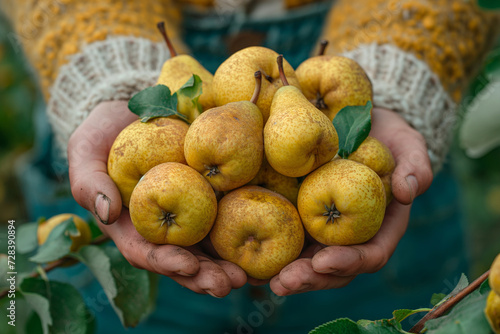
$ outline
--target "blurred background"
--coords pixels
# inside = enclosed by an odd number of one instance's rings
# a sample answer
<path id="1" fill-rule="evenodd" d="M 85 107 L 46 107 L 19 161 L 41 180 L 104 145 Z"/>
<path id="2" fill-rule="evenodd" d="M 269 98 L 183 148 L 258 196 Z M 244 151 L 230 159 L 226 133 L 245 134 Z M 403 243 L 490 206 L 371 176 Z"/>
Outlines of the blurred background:
<path id="1" fill-rule="evenodd" d="M 0 224 L 6 224 L 9 219 L 15 219 L 18 223 L 38 220 L 42 216 L 49 217 L 56 214 L 71 211 L 86 216 L 86 212 L 76 204 L 72 198 L 69 187 L 66 162 L 57 157 L 57 153 L 51 149 L 50 140 L 44 134 L 51 132 L 47 122 L 34 122 L 35 117 L 43 119 L 43 102 L 28 64 L 9 36 L 9 29 L 5 19 L 0 18 Z M 471 279 L 476 278 L 489 267 L 494 257 L 500 250 L 500 149 L 495 138 L 495 125 L 491 117 L 493 112 L 500 125 L 500 103 L 496 104 L 490 100 L 500 97 L 500 88 L 490 83 L 500 78 L 500 47 L 496 47 L 481 66 L 482 70 L 472 84 L 460 108 L 460 121 L 455 130 L 455 140 L 449 158 L 449 162 L 456 177 L 460 183 L 467 224 L 468 244 L 470 249 L 472 268 L 468 275 Z M 489 132 L 481 131 L 486 124 L 489 128 Z M 498 136 L 500 138 L 500 126 L 496 126 Z M 483 145 L 485 140 L 490 140 L 487 145 Z M 490 136 L 485 139 L 480 136 Z"/>

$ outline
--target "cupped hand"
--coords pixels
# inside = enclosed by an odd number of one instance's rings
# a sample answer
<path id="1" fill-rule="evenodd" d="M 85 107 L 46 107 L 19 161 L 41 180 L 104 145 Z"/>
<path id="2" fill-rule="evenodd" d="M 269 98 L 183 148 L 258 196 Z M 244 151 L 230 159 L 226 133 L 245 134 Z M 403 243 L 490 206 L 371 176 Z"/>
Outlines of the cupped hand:
<path id="1" fill-rule="evenodd" d="M 100 103 L 89 115 L 75 131 L 68 142 L 68 157 L 70 181 L 72 193 L 77 202 L 92 213 L 101 224 L 98 224 L 103 233 L 111 238 L 124 256 L 133 266 L 170 277 L 178 283 L 198 293 L 207 293 L 213 296 L 222 297 L 245 284 L 247 277 L 242 269 L 229 262 L 215 259 L 208 255 L 211 246 L 205 241 L 195 246 L 185 248 L 172 245 L 156 245 L 145 240 L 136 230 L 131 221 L 128 210 L 123 208 L 120 193 L 107 173 L 107 161 L 109 152 L 115 139 L 122 130 L 138 117 L 128 110 L 127 101 L 110 101 Z"/>
<path id="2" fill-rule="evenodd" d="M 345 287 L 359 274 L 376 272 L 386 264 L 406 230 L 409 219 L 411 204 L 416 197 L 426 191 L 432 182 L 433 175 L 425 141 L 421 134 L 414 129 L 398 114 L 389 110 L 374 107 L 371 135 L 386 144 L 393 153 L 396 163 L 396 167 L 392 176 L 392 188 L 394 199 L 387 208 L 381 228 L 373 238 L 364 244 L 348 246 L 326 246 L 310 241 L 299 258 L 282 269 L 280 273 L 271 279 L 270 286 L 274 293 L 282 296 L 317 290 Z"/>

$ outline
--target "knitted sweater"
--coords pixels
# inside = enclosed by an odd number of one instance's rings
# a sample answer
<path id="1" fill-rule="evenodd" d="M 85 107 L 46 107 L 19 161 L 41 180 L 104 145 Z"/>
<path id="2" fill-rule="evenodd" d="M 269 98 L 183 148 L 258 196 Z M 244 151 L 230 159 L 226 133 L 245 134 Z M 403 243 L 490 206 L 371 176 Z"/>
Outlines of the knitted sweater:
<path id="1" fill-rule="evenodd" d="M 424 135 L 434 170 L 439 170 L 448 149 L 452 127 L 456 118 L 456 106 L 467 83 L 497 35 L 500 20 L 498 14 L 482 12 L 472 1 L 456 0 L 338 0 L 332 8 L 323 35 L 331 42 L 327 51 L 353 58 L 363 66 L 374 85 L 374 105 L 398 111 L 414 127 Z M 178 7 L 180 2 L 209 8 L 219 1 L 201 0 L 152 0 L 132 1 L 110 0 L 8 0 L 3 9 L 12 20 L 18 39 L 38 74 L 42 89 L 47 99 L 48 115 L 60 144 L 64 149 L 70 135 L 100 101 L 128 99 L 139 90 L 155 84 L 163 63 L 169 56 L 154 23 L 165 20 L 170 37 L 181 52 L 185 49 L 179 38 L 178 28 L 181 17 Z M 283 1 L 289 7 L 299 6 L 312 0 Z"/>

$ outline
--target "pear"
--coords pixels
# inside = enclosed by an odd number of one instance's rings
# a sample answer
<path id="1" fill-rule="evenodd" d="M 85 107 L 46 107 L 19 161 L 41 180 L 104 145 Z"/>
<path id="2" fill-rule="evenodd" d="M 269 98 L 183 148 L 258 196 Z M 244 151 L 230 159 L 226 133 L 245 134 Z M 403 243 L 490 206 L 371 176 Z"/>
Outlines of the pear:
<path id="1" fill-rule="evenodd" d="M 217 218 L 210 233 L 210 239 L 214 248 L 221 258 L 234 263 L 241 267 L 249 276 L 259 279 L 268 279 L 276 275 L 287 265 L 298 257 L 304 245 L 304 230 L 297 209 L 283 196 L 267 189 L 256 186 L 246 186 L 235 190 L 223 197 L 218 206 Z"/>
<path id="2" fill-rule="evenodd" d="M 157 244 L 172 244 L 182 246 L 191 246 L 201 241 L 210 231 L 214 223 L 217 212 L 217 203 L 215 193 L 207 181 L 197 172 L 188 166 L 174 162 L 168 162 L 156 166 L 148 171 L 133 190 L 130 201 L 130 217 L 138 233 L 148 241 Z"/>
<path id="3" fill-rule="evenodd" d="M 274 170 L 271 166 L 267 161 L 265 155 L 260 169 L 255 178 L 250 181 L 247 185 L 254 185 L 262 187 L 273 191 L 282 195 L 286 198 L 293 204 L 296 206 L 297 202 L 297 198 L 299 189 L 299 180 L 296 178 L 283 175 Z"/>
<path id="4" fill-rule="evenodd" d="M 215 102 L 217 106 L 221 106 L 231 102 L 242 101 L 248 101 L 252 95 L 254 88 L 254 83 L 250 79 L 252 74 L 257 71 L 261 72 L 263 76 L 261 92 L 257 104 L 262 113 L 265 124 L 269 116 L 271 103 L 275 93 L 282 85 L 278 68 L 275 61 L 278 54 L 273 50 L 263 47 L 254 46 L 243 49 L 235 53 L 222 63 L 214 74 L 213 85 L 213 89 L 215 96 Z M 283 65 L 286 76 L 290 85 L 295 86 L 300 89 L 300 86 L 293 69 L 289 63 L 285 61 Z"/>
<path id="5" fill-rule="evenodd" d="M 165 29 L 164 22 L 161 22 L 157 25 L 169 49 L 171 56 L 163 65 L 157 84 L 162 84 L 168 87 L 173 94 L 178 90 L 195 74 L 199 76 L 202 81 L 202 93 L 199 98 L 199 102 L 202 107 L 202 111 L 198 110 L 188 98 L 183 96 L 178 97 L 178 111 L 187 116 L 190 123 L 203 111 L 215 107 L 214 96 L 212 88 L 213 75 L 200 64 L 196 59 L 189 55 L 178 55 L 169 39 Z"/>
<path id="6" fill-rule="evenodd" d="M 220 107 L 213 108 L 204 112 L 191 124 L 185 138 L 184 153 L 188 164 L 204 176 L 216 191 L 227 191 L 241 186 L 253 179 L 259 170 L 263 159 L 263 121 L 261 112 L 255 103 L 259 97 L 260 86 L 262 81 L 260 72 L 255 72 L 254 94 L 250 101 L 232 102 Z"/>
<path id="7" fill-rule="evenodd" d="M 310 235 L 319 242 L 326 245 L 350 245 L 364 243 L 373 237 L 379 230 L 383 221 L 386 207 L 385 190 L 380 178 L 373 170 L 362 164 L 351 160 L 337 158 L 319 168 L 307 176 L 300 187 L 297 207 L 304 226 Z"/>
<path id="8" fill-rule="evenodd" d="M 328 116 L 332 120 L 339 111 L 346 106 L 352 106 L 365 105 L 369 100 L 373 102 L 373 94 L 371 82 L 362 67 L 355 61 L 349 58 L 339 56 L 327 55 L 323 55 L 327 42 L 323 41 L 321 50 L 318 56 L 312 57 L 300 64 L 296 71 L 296 75 L 300 83 L 303 93 L 309 101 Z"/>
<path id="9" fill-rule="evenodd" d="M 142 122 L 138 119 L 122 130 L 115 140 L 110 150 L 107 165 L 107 170 L 110 177 L 114 182 L 119 190 L 121 195 L 123 205 L 128 207 L 132 191 L 142 176 L 148 171 L 155 166 L 165 162 L 176 162 L 186 164 L 184 153 L 184 140 L 189 127 L 184 121 L 177 119 L 166 117 L 156 117 L 147 122 Z"/>
<path id="10" fill-rule="evenodd" d="M 389 205 L 393 197 L 392 190 L 392 174 L 395 168 L 395 160 L 389 148 L 385 144 L 373 137 L 368 136 L 361 144 L 356 151 L 349 155 L 348 159 L 361 163 L 367 166 L 377 173 L 377 174 L 381 179 L 386 192 L 386 205 Z"/>
<path id="11" fill-rule="evenodd" d="M 278 64 L 284 86 L 277 91 L 272 101 L 270 116 L 264 128 L 264 142 L 266 158 L 272 167 L 281 174 L 292 177 L 304 176 L 332 159 L 338 151 L 338 138 L 335 128 L 327 116 L 310 103 L 297 87 L 288 85 L 282 65 L 283 57 L 279 55 Z"/>

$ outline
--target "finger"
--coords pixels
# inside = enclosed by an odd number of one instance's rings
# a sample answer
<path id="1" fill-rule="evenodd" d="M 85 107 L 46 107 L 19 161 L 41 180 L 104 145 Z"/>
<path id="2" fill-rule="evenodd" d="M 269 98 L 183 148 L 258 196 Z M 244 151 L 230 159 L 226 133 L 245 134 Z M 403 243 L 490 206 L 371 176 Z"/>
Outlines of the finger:
<path id="1" fill-rule="evenodd" d="M 428 155 L 426 142 L 422 135 L 408 124 L 403 118 L 393 111 L 377 108 L 373 109 L 373 122 L 371 134 L 386 144 L 394 155 L 396 166 L 392 176 L 392 189 L 394 196 L 400 203 L 409 204 L 419 195 L 426 191 L 432 182 L 433 176 L 430 160 Z"/>
<path id="2" fill-rule="evenodd" d="M 232 285 L 230 279 L 222 267 L 207 257 L 199 256 L 198 257 L 200 268 L 199 272 L 194 277 L 186 277 L 178 276 L 172 277 L 176 282 L 195 292 L 203 294 L 209 294 L 214 297 L 221 298 L 227 295 L 231 292 Z"/>
<path id="3" fill-rule="evenodd" d="M 136 118 L 128 109 L 125 101 L 114 101 L 101 104 L 93 110 L 85 121 L 75 130 L 68 143 L 68 152 L 69 174 L 72 193 L 76 201 L 82 206 L 94 214 L 98 220 L 105 224 L 112 223 L 118 219 L 122 206 L 120 193 L 114 183 L 107 174 L 107 160 L 110 148 L 114 140 L 121 130 Z"/>
<path id="4" fill-rule="evenodd" d="M 238 289 L 245 285 L 247 281 L 247 276 L 245 272 L 238 266 L 230 262 L 222 260 L 214 260 L 215 263 L 221 267 L 229 278 L 231 283 L 231 287 L 234 289 Z"/>
<path id="5" fill-rule="evenodd" d="M 117 247 L 125 258 L 135 267 L 167 276 L 179 275 L 184 276 L 194 276 L 199 272 L 200 266 L 198 258 L 187 250 L 181 247 L 173 245 L 159 245 L 153 244 L 147 241 L 137 232 L 130 219 L 128 210 L 124 209 L 120 218 L 119 224 L 103 226 L 100 228 L 113 239 Z"/>
<path id="6" fill-rule="evenodd" d="M 345 286 L 353 280 L 355 276 L 339 276 L 328 274 L 320 274 L 312 270 L 311 259 L 299 259 L 286 266 L 280 273 L 271 280 L 270 287 L 275 294 L 282 296 L 312 291 L 327 289 L 340 288 Z"/>
<path id="7" fill-rule="evenodd" d="M 371 273 L 380 270 L 387 262 L 393 253 L 399 241 L 405 233 L 410 212 L 411 205 L 403 205 L 398 202 L 394 201 L 388 206 L 382 227 L 372 239 L 365 244 L 349 246 L 333 246 L 327 247 L 319 251 L 312 259 L 312 267 L 316 273 L 325 273 L 334 274 L 338 276 L 350 276 L 357 275 L 361 273 Z"/>

